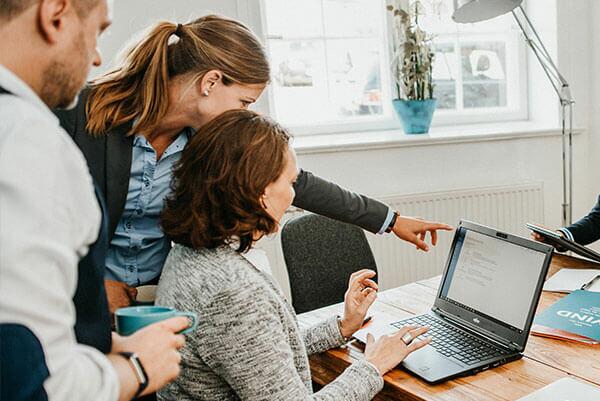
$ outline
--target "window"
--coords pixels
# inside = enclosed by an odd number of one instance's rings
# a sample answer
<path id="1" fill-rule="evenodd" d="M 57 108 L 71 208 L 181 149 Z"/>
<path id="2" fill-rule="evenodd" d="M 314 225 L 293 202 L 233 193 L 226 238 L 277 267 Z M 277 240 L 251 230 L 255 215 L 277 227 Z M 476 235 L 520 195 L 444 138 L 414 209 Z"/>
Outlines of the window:
<path id="1" fill-rule="evenodd" d="M 434 35 L 434 44 L 435 58 L 433 71 L 435 88 L 434 92 L 438 102 L 435 118 L 438 124 L 451 124 L 454 120 L 461 123 L 523 119 L 527 118 L 526 63 L 525 45 L 511 14 L 475 24 L 455 24 L 451 18 L 453 10 L 452 0 L 429 1 L 428 11 L 419 21 L 424 30 Z"/>
<path id="2" fill-rule="evenodd" d="M 394 122 L 390 101 L 391 95 L 387 59 L 387 36 L 385 26 L 385 6 L 383 0 L 309 0 L 297 1 L 263 0 L 266 19 L 267 44 L 273 72 L 271 88 L 271 111 L 277 119 L 286 125 L 297 128 L 319 128 L 329 130 L 341 126 L 347 130 L 347 125 L 375 124 L 378 128 Z"/>
<path id="3" fill-rule="evenodd" d="M 386 0 L 262 0 L 263 21 L 267 47 L 272 67 L 272 82 L 270 88 L 270 112 L 275 118 L 298 134 L 400 128 L 390 101 L 397 96 L 390 72 L 390 46 L 391 34 L 388 30 L 389 17 L 385 8 Z M 493 120 L 526 119 L 525 63 L 524 57 L 519 57 L 524 50 L 518 30 L 513 24 L 510 15 L 482 23 L 466 25 L 455 24 L 451 19 L 453 0 L 424 0 L 427 12 L 420 19 L 421 26 L 428 32 L 435 35 L 434 46 L 436 57 L 434 67 L 435 96 L 439 101 L 433 124 L 441 125 Z"/>

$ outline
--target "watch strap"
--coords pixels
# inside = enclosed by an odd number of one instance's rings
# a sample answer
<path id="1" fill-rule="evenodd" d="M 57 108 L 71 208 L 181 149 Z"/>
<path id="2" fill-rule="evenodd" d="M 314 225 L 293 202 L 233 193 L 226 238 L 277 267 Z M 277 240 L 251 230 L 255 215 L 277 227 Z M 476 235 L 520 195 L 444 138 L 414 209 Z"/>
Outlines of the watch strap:
<path id="1" fill-rule="evenodd" d="M 393 214 L 392 218 L 388 226 L 385 231 L 386 233 L 390 233 L 392 231 L 395 224 L 399 216 L 398 212 L 394 211 Z"/>
<path id="2" fill-rule="evenodd" d="M 131 352 L 119 352 L 119 356 L 120 355 L 127 359 L 131 366 L 139 382 L 139 386 L 137 391 L 134 396 L 134 399 L 137 399 L 147 387 L 149 382 L 148 377 L 143 365 L 138 357 L 135 353 Z"/>

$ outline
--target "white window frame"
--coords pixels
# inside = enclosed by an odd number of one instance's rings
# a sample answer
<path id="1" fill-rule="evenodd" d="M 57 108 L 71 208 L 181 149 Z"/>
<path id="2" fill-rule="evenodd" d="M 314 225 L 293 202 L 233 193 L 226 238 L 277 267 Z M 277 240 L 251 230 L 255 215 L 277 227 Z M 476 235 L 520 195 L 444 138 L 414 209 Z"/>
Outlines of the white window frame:
<path id="1" fill-rule="evenodd" d="M 436 109 L 432 126 L 446 126 L 496 122 L 519 121 L 528 119 L 528 91 L 527 80 L 528 72 L 526 43 L 519 37 L 515 37 L 515 40 L 507 40 L 506 59 L 506 68 L 513 68 L 512 72 L 506 76 L 507 92 L 512 92 L 516 94 L 516 103 L 511 107 L 494 107 L 456 110 L 448 110 Z M 470 39 L 478 40 L 478 38 L 487 39 L 494 36 L 503 37 L 506 33 L 486 33 L 477 34 L 465 34 Z M 459 34 L 445 34 L 446 37 L 453 37 L 453 44 L 456 50 L 459 46 Z M 462 85 L 457 85 L 457 106 L 462 100 Z M 517 82 L 508 78 L 516 73 L 519 78 Z M 518 59 L 515 63 L 512 59 L 516 53 Z M 462 69 L 459 65 L 458 74 L 462 74 Z M 518 49 L 508 49 L 509 45 Z M 514 35 L 521 36 L 516 31 Z M 460 63 L 460 52 L 458 56 Z M 462 82 L 462 75 L 460 81 Z"/>
<path id="2" fill-rule="evenodd" d="M 311 135 L 354 132 L 359 131 L 376 131 L 401 128 L 400 124 L 395 115 L 392 104 L 384 102 L 382 105 L 383 109 L 383 116 L 379 118 L 373 118 L 368 121 L 364 121 L 365 117 L 347 118 L 342 122 L 336 122 L 307 125 L 293 125 L 287 127 L 296 135 Z M 264 0 L 259 0 L 260 8 L 262 39 L 268 53 L 269 51 L 269 40 L 278 39 L 277 37 L 269 37 L 265 31 L 267 26 Z M 381 74 L 382 95 L 391 99 L 394 86 L 390 74 Z M 390 66 L 391 52 L 390 40 L 387 40 L 388 46 L 382 46 L 383 52 L 382 58 L 383 62 L 386 66 Z M 388 13 L 384 5 L 387 0 L 375 0 L 382 3 L 381 11 L 382 19 L 385 23 L 384 32 L 389 32 L 389 24 L 387 16 Z M 267 92 L 270 113 L 274 109 L 273 105 L 275 101 L 274 92 L 269 85 Z M 310 39 L 320 39 L 322 38 L 316 37 Z"/>
<path id="3" fill-rule="evenodd" d="M 518 89 L 518 97 L 519 107 L 512 109 L 502 107 L 496 108 L 482 108 L 463 111 L 435 110 L 432 126 L 437 127 L 448 127 L 472 124 L 517 121 L 523 121 L 529 119 L 529 108 L 528 79 L 529 73 L 527 48 L 518 31 L 514 33 L 519 36 L 516 41 L 507 41 L 507 46 L 511 43 L 517 47 L 517 66 L 519 78 L 518 82 L 507 80 L 507 85 L 515 85 Z M 384 111 L 391 111 L 391 118 L 378 121 L 372 121 L 352 122 L 350 118 L 344 122 L 312 125 L 308 126 L 290 126 L 291 133 L 298 136 L 391 130 L 401 130 L 401 124 L 393 110 L 391 102 L 383 102 Z M 238 17 L 248 23 L 260 37 L 269 52 L 269 40 L 266 33 L 267 24 L 264 0 L 237 0 Z M 395 84 L 391 75 L 390 64 L 393 45 L 391 39 L 391 17 L 385 8 L 386 0 L 380 0 L 382 4 L 382 11 L 385 15 L 384 19 L 385 29 L 388 34 L 387 46 L 383 46 L 384 50 L 383 59 L 388 68 L 388 74 L 382 74 L 381 78 L 383 94 L 390 100 L 395 97 Z M 259 102 L 258 109 L 268 114 L 273 114 L 275 100 L 273 91 L 269 84 L 263 101 Z M 507 48 L 507 66 L 513 65 L 510 60 L 514 53 Z M 486 37 L 491 35 L 487 32 L 480 35 Z M 467 34 L 472 38 L 478 34 Z M 459 35 L 455 35 L 457 41 Z"/>

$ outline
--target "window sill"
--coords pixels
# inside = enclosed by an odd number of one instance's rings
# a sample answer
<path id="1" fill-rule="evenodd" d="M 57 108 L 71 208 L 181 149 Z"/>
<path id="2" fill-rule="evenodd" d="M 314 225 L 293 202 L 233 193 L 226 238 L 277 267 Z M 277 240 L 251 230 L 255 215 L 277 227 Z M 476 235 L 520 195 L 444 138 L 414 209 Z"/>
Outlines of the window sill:
<path id="1" fill-rule="evenodd" d="M 399 130 L 372 131 L 345 133 L 299 136 L 294 137 L 293 146 L 298 154 L 306 154 L 383 149 L 401 147 L 430 146 L 434 145 L 491 141 L 516 140 L 527 138 L 535 138 L 557 136 L 561 136 L 561 129 L 557 127 L 544 127 L 539 124 L 528 121 L 517 122 L 441 127 L 432 127 L 429 134 L 408 135 Z M 574 128 L 574 135 L 582 134 L 584 130 L 580 128 Z"/>

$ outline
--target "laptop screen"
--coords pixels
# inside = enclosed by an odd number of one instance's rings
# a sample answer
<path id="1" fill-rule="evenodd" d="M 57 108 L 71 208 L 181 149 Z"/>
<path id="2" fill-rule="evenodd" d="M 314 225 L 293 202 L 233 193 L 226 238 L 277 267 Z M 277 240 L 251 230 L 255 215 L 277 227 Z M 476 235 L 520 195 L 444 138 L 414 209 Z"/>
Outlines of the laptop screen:
<path id="1" fill-rule="evenodd" d="M 475 313 L 482 314 L 487 318 L 520 333 L 524 330 L 546 257 L 546 253 L 491 236 L 459 227 L 453 251 L 440 295 L 442 299 Z"/>

